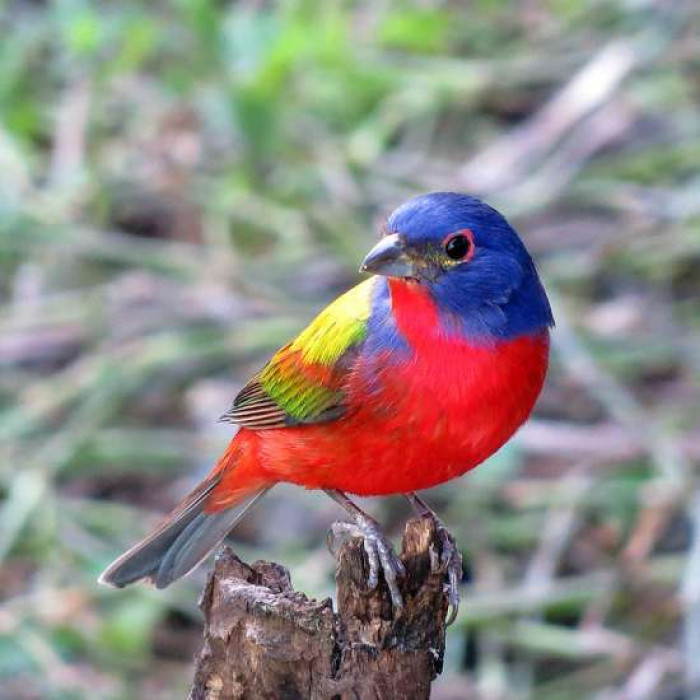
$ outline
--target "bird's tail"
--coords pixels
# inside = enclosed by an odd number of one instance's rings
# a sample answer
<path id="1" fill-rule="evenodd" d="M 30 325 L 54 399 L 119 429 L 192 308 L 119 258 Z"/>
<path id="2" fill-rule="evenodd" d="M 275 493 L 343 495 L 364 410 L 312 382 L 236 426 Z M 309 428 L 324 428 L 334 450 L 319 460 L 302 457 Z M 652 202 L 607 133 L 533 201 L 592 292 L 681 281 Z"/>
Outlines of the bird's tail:
<path id="1" fill-rule="evenodd" d="M 258 501 L 272 486 L 258 482 L 255 486 L 243 487 L 233 494 L 229 492 L 224 508 L 210 509 L 212 493 L 223 480 L 224 469 L 217 469 L 211 476 L 190 493 L 176 509 L 149 535 L 110 564 L 98 579 L 100 583 L 120 588 L 142 579 L 147 579 L 153 582 L 157 588 L 164 588 L 193 570 L 229 533 L 254 503 Z M 230 457 L 230 449 L 224 458 Z"/>

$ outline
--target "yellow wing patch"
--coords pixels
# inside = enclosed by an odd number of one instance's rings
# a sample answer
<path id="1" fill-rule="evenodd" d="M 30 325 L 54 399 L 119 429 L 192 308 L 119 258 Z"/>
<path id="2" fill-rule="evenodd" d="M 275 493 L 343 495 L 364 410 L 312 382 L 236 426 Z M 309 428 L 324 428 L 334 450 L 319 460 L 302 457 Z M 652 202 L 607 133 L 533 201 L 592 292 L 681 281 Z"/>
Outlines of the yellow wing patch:
<path id="1" fill-rule="evenodd" d="M 366 323 L 371 312 L 371 296 L 375 279 L 368 279 L 353 288 L 328 305 L 288 347 L 291 352 L 299 351 L 304 362 L 314 364 L 331 365 L 352 345 L 363 339 L 366 331 Z"/>
<path id="2" fill-rule="evenodd" d="M 370 314 L 375 278 L 361 283 L 338 298 L 322 311 L 297 338 L 277 352 L 263 370 L 242 389 L 224 419 L 254 429 L 274 428 L 286 425 L 331 420 L 343 414 L 343 390 L 345 377 L 350 368 L 347 361 L 340 361 L 350 356 L 348 352 L 364 340 Z"/>

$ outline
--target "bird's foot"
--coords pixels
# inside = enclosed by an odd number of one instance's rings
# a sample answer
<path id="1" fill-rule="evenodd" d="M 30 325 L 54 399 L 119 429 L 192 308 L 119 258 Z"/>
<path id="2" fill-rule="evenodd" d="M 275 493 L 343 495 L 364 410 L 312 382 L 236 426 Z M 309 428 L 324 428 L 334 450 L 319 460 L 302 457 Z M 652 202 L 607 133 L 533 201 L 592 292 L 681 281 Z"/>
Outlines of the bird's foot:
<path id="1" fill-rule="evenodd" d="M 463 570 L 462 556 L 456 544 L 455 539 L 436 515 L 429 515 L 434 522 L 441 552 L 440 557 L 431 558 L 431 568 L 434 573 L 443 571 L 447 578 L 445 588 L 450 608 L 446 622 L 447 626 L 451 625 L 457 617 L 460 601 L 459 585 L 462 578 Z"/>
<path id="2" fill-rule="evenodd" d="M 377 522 L 367 516 L 357 516 L 354 523 L 342 522 L 334 522 L 329 530 L 327 540 L 330 551 L 335 556 L 339 550 L 341 544 L 351 538 L 357 538 L 362 539 L 370 570 L 367 582 L 368 587 L 373 590 L 377 587 L 379 580 L 379 574 L 380 568 L 388 587 L 394 608 L 397 612 L 403 610 L 403 599 L 398 586 L 398 579 L 405 575 L 405 569 L 402 562 L 397 556 L 390 541 L 381 531 Z"/>
<path id="3" fill-rule="evenodd" d="M 415 493 L 409 493 L 407 497 L 413 508 L 421 517 L 428 518 L 433 521 L 440 549 L 440 557 L 435 553 L 431 553 L 431 569 L 432 573 L 444 572 L 447 579 L 445 586 L 445 591 L 447 595 L 450 611 L 447 618 L 446 625 L 451 625 L 457 617 L 460 601 L 459 584 L 462 578 L 463 570 L 461 553 L 457 547 L 455 539 L 435 512 Z"/>

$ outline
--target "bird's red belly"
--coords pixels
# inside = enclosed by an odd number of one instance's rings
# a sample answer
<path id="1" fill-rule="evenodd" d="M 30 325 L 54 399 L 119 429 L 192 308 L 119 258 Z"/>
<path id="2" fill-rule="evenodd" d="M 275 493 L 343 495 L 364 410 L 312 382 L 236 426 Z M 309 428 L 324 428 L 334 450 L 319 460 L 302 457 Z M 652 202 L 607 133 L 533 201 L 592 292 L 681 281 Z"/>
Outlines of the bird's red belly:
<path id="1" fill-rule="evenodd" d="M 431 487 L 462 475 L 498 450 L 527 418 L 542 388 L 548 361 L 548 335 L 544 333 L 535 337 L 523 337 L 488 348 L 471 346 L 462 341 L 431 343 L 417 350 L 411 362 L 387 367 L 376 387 L 368 389 L 359 375 L 349 387 L 351 410 L 342 419 L 329 423 L 258 432 L 253 438 L 260 464 L 272 480 L 286 481 L 312 488 L 332 488 L 360 495 L 380 495 L 413 491 Z"/>

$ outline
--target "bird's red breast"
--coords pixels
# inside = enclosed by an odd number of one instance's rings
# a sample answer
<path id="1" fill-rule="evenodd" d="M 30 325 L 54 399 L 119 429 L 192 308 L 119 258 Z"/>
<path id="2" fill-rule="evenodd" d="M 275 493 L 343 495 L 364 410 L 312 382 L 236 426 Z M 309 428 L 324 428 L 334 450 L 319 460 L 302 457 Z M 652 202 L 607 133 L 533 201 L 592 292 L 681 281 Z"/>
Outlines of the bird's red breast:
<path id="1" fill-rule="evenodd" d="M 241 429 L 230 447 L 236 452 L 236 468 L 224 476 L 211 501 L 213 507 L 226 506 L 227 494 L 248 470 L 272 481 L 286 481 L 312 488 L 331 488 L 361 495 L 377 495 L 408 492 L 431 487 L 466 473 L 500 448 L 528 417 L 543 385 L 548 362 L 549 336 L 547 329 L 531 335 L 481 344 L 445 332 L 435 305 L 425 287 L 410 281 L 390 280 L 389 285 L 393 318 L 408 348 L 403 352 L 363 354 L 345 384 L 347 412 L 340 420 L 268 430 Z"/>

